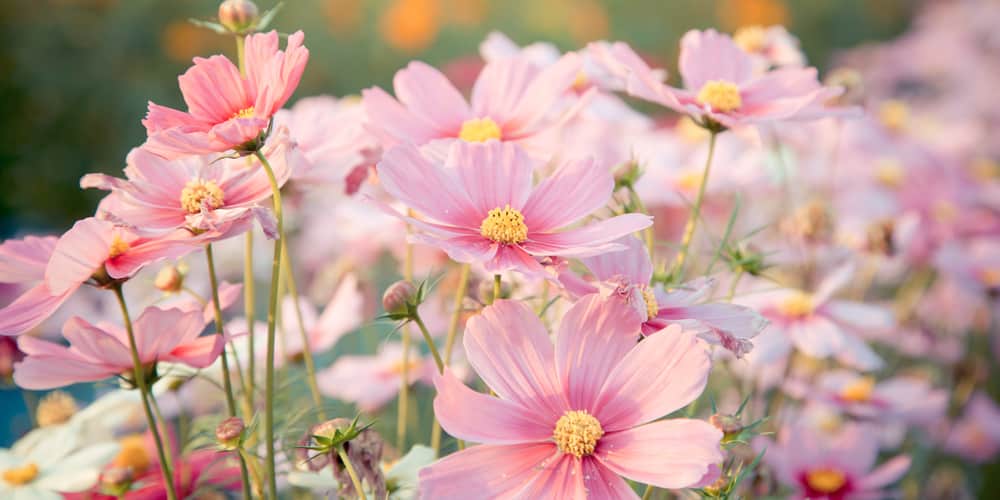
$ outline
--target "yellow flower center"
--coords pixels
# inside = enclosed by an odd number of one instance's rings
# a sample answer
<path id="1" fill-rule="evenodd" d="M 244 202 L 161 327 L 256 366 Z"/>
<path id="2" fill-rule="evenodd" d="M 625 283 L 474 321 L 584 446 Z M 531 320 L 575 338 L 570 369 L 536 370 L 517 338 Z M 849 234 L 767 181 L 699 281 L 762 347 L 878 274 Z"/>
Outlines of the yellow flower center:
<path id="1" fill-rule="evenodd" d="M 407 363 L 404 363 L 401 361 L 394 363 L 390 368 L 390 372 L 396 374 L 402 374 L 404 370 L 404 367 L 407 368 L 407 372 L 412 374 L 417 371 L 420 365 L 419 361 L 415 360 L 411 360 Z"/>
<path id="2" fill-rule="evenodd" d="M 520 244 L 527 240 L 528 229 L 525 223 L 523 214 L 519 211 L 510 207 L 509 203 L 502 209 L 498 207 L 489 211 L 488 215 L 481 224 L 481 235 L 495 242 L 505 244 Z"/>
<path id="3" fill-rule="evenodd" d="M 563 416 L 557 421 L 553 435 L 553 439 L 562 453 L 572 454 L 578 458 L 592 454 L 599 439 L 603 436 L 604 432 L 599 421 L 585 410 L 566 411 Z"/>
<path id="4" fill-rule="evenodd" d="M 981 157 L 973 161 L 969 167 L 973 176 L 977 181 L 986 182 L 1000 177 L 1000 163 L 985 157 Z"/>
<path id="5" fill-rule="evenodd" d="M 483 118 L 474 118 L 464 122 L 459 133 L 459 138 L 468 142 L 484 142 L 491 139 L 501 139 L 502 135 L 500 127 L 490 118 L 487 117 Z"/>
<path id="6" fill-rule="evenodd" d="M 937 221 L 947 223 L 955 220 L 958 215 L 958 209 L 954 204 L 946 200 L 939 200 L 933 204 L 932 211 L 933 215 Z"/>
<path id="7" fill-rule="evenodd" d="M 214 209 L 222 206 L 224 198 L 224 194 L 221 188 L 212 180 L 194 179 L 190 179 L 186 184 L 181 193 L 180 200 L 181 205 L 188 213 L 193 214 L 201 212 L 203 205 L 207 203 L 210 208 Z"/>
<path id="8" fill-rule="evenodd" d="M 749 53 L 755 53 L 760 52 L 765 48 L 767 38 L 765 29 L 759 25 L 752 25 L 739 28 L 733 35 L 733 40 L 740 48 Z"/>
<path id="9" fill-rule="evenodd" d="M 897 100 L 886 100 L 880 106 L 878 112 L 878 117 L 881 123 L 887 128 L 894 131 L 902 130 L 909 120 L 909 108 L 903 101 Z"/>
<path id="10" fill-rule="evenodd" d="M 786 316 L 797 318 L 805 317 L 811 315 L 815 306 L 811 295 L 800 291 L 797 291 L 782 302 L 779 307 L 780 312 Z"/>
<path id="11" fill-rule="evenodd" d="M 700 187 L 703 176 L 702 172 L 694 171 L 691 171 L 680 174 L 676 181 L 676 185 L 680 190 L 688 192 L 696 192 Z"/>
<path id="12" fill-rule="evenodd" d="M 255 111 L 254 105 L 249 107 L 244 108 L 234 113 L 231 118 L 249 118 L 254 117 Z"/>
<path id="13" fill-rule="evenodd" d="M 652 289 L 648 287 L 643 287 L 642 292 L 643 298 L 645 302 L 647 314 L 649 318 L 653 318 L 657 316 L 659 309 L 657 301 L 654 293 Z"/>
<path id="14" fill-rule="evenodd" d="M 838 491 L 846 484 L 846 478 L 842 471 L 829 468 L 821 468 L 810 471 L 807 475 L 806 480 L 810 488 L 817 492 L 830 494 Z"/>
<path id="15" fill-rule="evenodd" d="M 130 249 L 130 244 L 119 236 L 115 234 L 109 247 L 108 256 L 109 259 L 113 259 L 118 257 L 126 252 Z"/>
<path id="16" fill-rule="evenodd" d="M 150 467 L 152 460 L 147 450 L 144 436 L 140 434 L 135 434 L 124 437 L 119 441 L 120 449 L 119 453 L 111 462 L 112 466 L 117 467 L 130 469 L 136 475 L 140 475 Z"/>
<path id="17" fill-rule="evenodd" d="M 688 116 L 679 118 L 675 126 L 675 130 L 681 138 L 690 143 L 702 143 L 709 137 L 710 132 L 698 124 Z"/>
<path id="18" fill-rule="evenodd" d="M 740 108 L 742 104 L 742 100 L 739 89 L 734 83 L 721 80 L 712 80 L 705 83 L 697 94 L 696 99 L 698 103 L 705 105 L 718 112 L 730 112 Z"/>
<path id="19" fill-rule="evenodd" d="M 1 474 L 4 481 L 11 485 L 24 485 L 33 481 L 37 476 L 39 472 L 39 467 L 33 463 L 28 463 L 23 466 L 11 468 L 6 470 Z"/>
<path id="20" fill-rule="evenodd" d="M 875 383 L 875 380 L 871 377 L 865 377 L 859 378 L 843 387 L 840 392 L 840 398 L 849 402 L 865 402 L 871 399 Z"/>
<path id="21" fill-rule="evenodd" d="M 42 398 L 39 403 L 36 412 L 36 419 L 39 427 L 43 427 L 60 424 L 69 420 L 77 411 L 78 407 L 74 399 L 67 393 L 60 391 L 55 391 Z"/>
<path id="22" fill-rule="evenodd" d="M 889 188 L 896 188 L 901 185 L 905 177 L 904 171 L 899 161 L 887 159 L 878 162 L 875 172 L 875 177 L 878 182 Z"/>
<path id="23" fill-rule="evenodd" d="M 980 270 L 979 274 L 979 278 L 983 284 L 990 288 L 996 288 L 1000 287 L 1000 268 L 989 268 Z"/>

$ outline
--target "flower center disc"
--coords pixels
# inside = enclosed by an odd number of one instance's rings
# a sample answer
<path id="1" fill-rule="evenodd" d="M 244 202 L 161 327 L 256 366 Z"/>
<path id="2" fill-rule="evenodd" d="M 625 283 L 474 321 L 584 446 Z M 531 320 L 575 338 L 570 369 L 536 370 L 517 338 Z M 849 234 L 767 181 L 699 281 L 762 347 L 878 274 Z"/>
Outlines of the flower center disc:
<path id="1" fill-rule="evenodd" d="M 113 238 L 108 251 L 108 258 L 113 259 L 118 257 L 126 252 L 130 249 L 130 244 L 119 236 L 115 235 Z"/>
<path id="2" fill-rule="evenodd" d="M 24 485 L 33 481 L 37 476 L 39 472 L 39 469 L 37 465 L 33 463 L 29 463 L 19 467 L 12 468 L 5 470 L 2 474 L 3 480 L 9 484 L 16 485 Z"/>
<path id="3" fill-rule="evenodd" d="M 751 53 L 755 53 L 763 51 L 767 40 L 767 35 L 765 29 L 759 25 L 750 25 L 738 29 L 733 35 L 733 41 L 746 52 Z"/>
<path id="4" fill-rule="evenodd" d="M 481 222 L 481 235 L 486 238 L 498 243 L 505 244 L 520 244 L 527 240 L 528 229 L 524 221 L 524 215 L 519 211 L 512 208 L 508 204 L 502 209 L 498 207 L 489 211 L 488 216 Z"/>
<path id="5" fill-rule="evenodd" d="M 806 477 L 806 481 L 810 488 L 820 493 L 833 493 L 839 491 L 846 484 L 846 477 L 841 471 L 834 469 L 824 468 L 822 469 L 816 469 L 809 472 Z"/>
<path id="6" fill-rule="evenodd" d="M 812 298 L 809 294 L 802 292 L 795 292 L 795 294 L 784 300 L 779 307 L 781 313 L 787 316 L 795 318 L 801 318 L 811 315 L 814 309 L 814 303 Z"/>
<path id="7" fill-rule="evenodd" d="M 696 97 L 698 103 L 708 106 L 714 110 L 720 112 L 728 112 L 733 111 L 741 107 L 742 103 L 742 99 L 738 87 L 733 83 L 727 81 L 717 80 L 712 80 L 705 83 L 700 90 Z"/>
<path id="8" fill-rule="evenodd" d="M 485 117 L 483 118 L 474 118 L 464 122 L 459 133 L 459 138 L 468 142 L 484 142 L 491 139 L 501 139 L 502 135 L 501 130 L 497 123 L 490 118 Z"/>
<path id="9" fill-rule="evenodd" d="M 120 449 L 119 453 L 112 461 L 112 466 L 129 469 L 136 475 L 139 475 L 145 472 L 152 464 L 152 460 L 146 448 L 146 444 L 144 436 L 139 434 L 124 437 L 119 441 Z"/>
<path id="10" fill-rule="evenodd" d="M 604 432 L 599 421 L 585 410 L 575 410 L 566 412 L 557 422 L 553 435 L 553 439 L 562 453 L 572 454 L 578 458 L 592 454 L 599 439 L 603 436 Z"/>
<path id="11" fill-rule="evenodd" d="M 192 179 L 187 182 L 180 196 L 180 201 L 182 208 L 190 214 L 200 213 L 204 204 L 207 204 L 212 210 L 223 205 L 224 194 L 221 188 L 212 180 Z"/>
<path id="12" fill-rule="evenodd" d="M 869 400 L 872 395 L 875 383 L 873 377 L 862 377 L 844 386 L 841 390 L 840 396 L 843 400 L 851 402 L 864 402 Z"/>
<path id="13" fill-rule="evenodd" d="M 648 319 L 652 319 L 657 316 L 659 309 L 657 301 L 654 293 L 650 287 L 647 286 L 642 288 L 642 295 L 645 302 Z"/>
<path id="14" fill-rule="evenodd" d="M 238 111 L 233 114 L 232 118 L 251 118 L 255 116 L 255 110 L 254 106 L 249 106 Z"/>

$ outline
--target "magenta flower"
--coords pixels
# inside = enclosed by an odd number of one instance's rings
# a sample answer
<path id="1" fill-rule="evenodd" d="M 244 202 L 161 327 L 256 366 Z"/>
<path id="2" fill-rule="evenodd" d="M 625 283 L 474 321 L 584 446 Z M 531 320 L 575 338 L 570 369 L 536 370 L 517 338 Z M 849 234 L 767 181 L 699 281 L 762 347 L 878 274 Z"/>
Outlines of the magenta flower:
<path id="1" fill-rule="evenodd" d="M 712 30 L 703 31 L 691 30 L 682 38 L 679 69 L 685 85 L 684 90 L 671 87 L 661 81 L 662 71 L 654 71 L 625 43 L 594 43 L 587 47 L 594 59 L 623 81 L 627 93 L 636 97 L 654 102 L 691 116 L 701 121 L 709 120 L 727 127 L 780 120 L 814 119 L 827 115 L 841 114 L 843 110 L 825 109 L 825 102 L 842 93 L 842 89 L 821 86 L 815 68 L 785 67 L 761 74 L 755 73 L 753 57 L 741 48 L 728 36 Z"/>
<path id="2" fill-rule="evenodd" d="M 565 98 L 582 70 L 582 60 L 578 55 L 569 53 L 547 68 L 540 69 L 526 58 L 506 58 L 491 62 L 482 70 L 474 86 L 470 102 L 436 69 L 421 62 L 413 62 L 394 76 L 395 99 L 378 87 L 363 90 L 363 102 L 373 131 L 382 140 L 385 147 L 406 143 L 419 146 L 444 139 L 438 151 L 447 152 L 447 145 L 458 138 L 472 143 L 491 140 L 523 142 L 561 125 L 581 108 L 587 99 L 577 99 L 572 103 L 566 103 Z"/>
<path id="3" fill-rule="evenodd" d="M 237 66 L 222 55 L 194 59 L 194 65 L 178 78 L 181 91 L 188 108 L 187 113 L 149 102 L 147 115 L 143 122 L 149 136 L 143 147 L 153 153 L 169 159 L 190 155 L 198 155 L 244 149 L 266 129 L 273 114 L 285 104 L 297 86 L 310 53 L 302 44 L 304 36 L 301 30 L 289 36 L 286 51 L 278 51 L 278 33 L 273 32 L 248 36 L 245 40 L 246 76 L 241 76 Z"/>
<path id="4" fill-rule="evenodd" d="M 444 249 L 455 261 L 482 263 L 489 272 L 497 273 L 515 269 L 526 274 L 542 274 L 545 270 L 535 257 L 552 256 L 584 257 L 624 248 L 613 240 L 652 225 L 651 217 L 641 214 L 628 214 L 562 231 L 558 231 L 605 205 L 612 194 L 614 183 L 611 173 L 588 160 L 566 162 L 548 178 L 532 188 L 533 163 L 517 145 L 494 141 L 486 144 L 454 143 L 444 165 L 436 165 L 411 145 L 399 146 L 390 150 L 377 167 L 380 180 L 388 193 L 430 220 L 409 219 L 410 223 L 426 233 L 413 236 L 416 240 Z"/>
<path id="5" fill-rule="evenodd" d="M 199 248 L 186 239 L 187 231 L 181 236 L 173 233 L 158 237 L 144 236 L 105 220 L 87 218 L 79 221 L 53 244 L 52 239 L 26 239 L 22 242 L 6 242 L 0 249 L 0 270 L 7 276 L 12 265 L 18 269 L 13 275 L 17 282 L 33 285 L 25 293 L 0 310 L 0 335 L 17 335 L 31 329 L 53 314 L 79 287 L 88 282 L 97 285 L 105 285 L 111 280 L 128 279 L 143 266 L 165 258 L 177 258 Z"/>
<path id="6" fill-rule="evenodd" d="M 836 370 L 821 374 L 811 392 L 818 399 L 836 407 L 849 414 L 861 419 L 881 421 L 898 420 L 914 424 L 925 424 L 935 421 L 943 415 L 947 406 L 949 396 L 946 390 L 935 389 L 925 380 L 911 376 L 898 376 L 879 382 L 872 377 L 845 370 Z"/>
<path id="7" fill-rule="evenodd" d="M 470 364 L 498 397 L 471 391 L 449 371 L 434 379 L 438 392 L 433 408 L 444 430 L 458 438 L 481 443 L 442 459 L 420 472 L 420 497 L 428 498 L 638 498 L 622 477 L 664 488 L 683 488 L 712 481 L 723 456 L 719 446 L 722 432 L 705 422 L 686 419 L 656 420 L 688 404 L 704 390 L 711 363 L 702 342 L 680 331 L 652 336 L 636 344 L 641 321 L 631 307 L 593 295 L 583 298 L 566 312 L 553 345 L 541 321 L 530 308 L 521 302 L 499 301 L 469 320 L 464 342 Z"/>
<path id="8" fill-rule="evenodd" d="M 910 457 L 898 456 L 887 461 L 879 467 L 875 467 L 879 451 L 877 438 L 869 428 L 859 425 L 849 425 L 835 435 L 823 435 L 803 425 L 792 425 L 784 429 L 777 443 L 767 445 L 764 460 L 773 468 L 778 481 L 796 490 L 795 498 L 804 498 L 820 500 L 856 500 L 886 498 L 888 494 L 884 489 L 904 475 L 910 466 Z"/>
<path id="9" fill-rule="evenodd" d="M 106 323 L 94 325 L 79 317 L 73 317 L 63 326 L 63 336 L 71 343 L 69 347 L 28 336 L 22 336 L 18 341 L 19 348 L 26 354 L 25 359 L 15 365 L 14 382 L 21 387 L 34 390 L 50 389 L 82 382 L 96 381 L 120 375 L 130 379 L 133 367 L 128 338 L 124 328 Z M 197 368 L 206 368 L 220 355 L 225 340 L 219 335 L 199 336 L 206 325 L 201 311 L 184 312 L 178 309 L 161 309 L 150 306 L 134 321 L 134 329 L 140 361 L 149 368 L 159 361 L 181 363 Z"/>

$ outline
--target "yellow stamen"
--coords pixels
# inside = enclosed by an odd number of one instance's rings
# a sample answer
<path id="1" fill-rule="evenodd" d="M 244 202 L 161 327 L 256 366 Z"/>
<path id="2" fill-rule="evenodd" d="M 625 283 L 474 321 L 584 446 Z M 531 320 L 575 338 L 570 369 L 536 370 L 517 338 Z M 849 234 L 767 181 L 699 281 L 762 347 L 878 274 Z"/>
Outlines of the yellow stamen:
<path id="1" fill-rule="evenodd" d="M 750 25 L 738 29 L 733 35 L 733 40 L 740 48 L 749 53 L 755 53 L 760 52 L 765 48 L 767 37 L 766 30 L 761 25 Z"/>
<path id="2" fill-rule="evenodd" d="M 251 118 L 255 116 L 255 110 L 254 106 L 249 106 L 251 107 L 244 108 L 234 113 L 231 118 Z"/>
<path id="3" fill-rule="evenodd" d="M 520 244 L 527 240 L 528 229 L 524 221 L 524 216 L 520 211 L 511 208 L 509 204 L 502 209 L 498 207 L 489 211 L 488 216 L 481 222 L 481 235 L 495 242 L 505 244 Z"/>
<path id="4" fill-rule="evenodd" d="M 115 234 L 109 247 L 108 256 L 109 259 L 113 259 L 118 257 L 126 252 L 130 249 L 130 244 L 119 236 Z"/>
<path id="5" fill-rule="evenodd" d="M 2 479 L 9 484 L 17 486 L 27 484 L 33 481 L 37 476 L 39 472 L 39 467 L 33 463 L 29 463 L 22 466 L 8 469 L 2 473 Z"/>
<path id="6" fill-rule="evenodd" d="M 1000 268 L 987 268 L 979 271 L 979 278 L 981 282 L 989 288 L 1000 288 Z"/>
<path id="7" fill-rule="evenodd" d="M 36 419 L 39 427 L 43 427 L 65 423 L 77 412 L 78 407 L 74 399 L 68 393 L 61 391 L 55 391 L 42 398 L 39 402 L 36 412 Z"/>
<path id="8" fill-rule="evenodd" d="M 643 298 L 645 302 L 648 318 L 653 318 L 657 316 L 659 309 L 657 301 L 655 295 L 653 291 L 650 287 L 643 287 L 642 292 Z"/>
<path id="9" fill-rule="evenodd" d="M 221 188 L 212 180 L 205 180 L 196 178 L 188 181 L 181 193 L 180 198 L 181 207 L 190 214 L 200 213 L 205 202 L 212 209 L 218 208 L 223 205 L 224 199 L 224 194 Z"/>
<path id="10" fill-rule="evenodd" d="M 120 450 L 117 456 L 111 462 L 112 466 L 129 469 L 136 475 L 142 474 L 150 467 L 152 460 L 147 450 L 145 437 L 139 433 L 122 438 L 119 442 L 120 446 Z"/>
<path id="11" fill-rule="evenodd" d="M 796 292 L 784 300 L 779 306 L 780 312 L 786 316 L 797 318 L 807 317 L 813 313 L 815 305 L 811 295 L 797 290 Z"/>
<path id="12" fill-rule="evenodd" d="M 702 181 L 703 173 L 696 171 L 690 171 L 680 174 L 676 181 L 676 186 L 681 190 L 687 192 L 694 192 L 698 190 Z"/>
<path id="13" fill-rule="evenodd" d="M 592 454 L 599 439 L 603 436 L 604 432 L 599 421 L 585 410 L 566 411 L 563 416 L 557 421 L 553 435 L 553 439 L 562 453 L 572 454 L 578 458 Z"/>
<path id="14" fill-rule="evenodd" d="M 933 215 L 937 221 L 947 223 L 955 220 L 958 215 L 958 208 L 951 202 L 947 200 L 939 200 L 933 204 L 932 211 Z"/>
<path id="15" fill-rule="evenodd" d="M 484 142 L 491 139 L 501 139 L 502 133 L 500 128 L 495 121 L 487 117 L 482 118 L 474 118 L 464 122 L 459 133 L 459 138 L 468 142 Z"/>
<path id="16" fill-rule="evenodd" d="M 1000 177 L 1000 163 L 989 158 L 981 157 L 975 160 L 970 164 L 969 168 L 975 180 L 982 182 L 990 181 Z"/>
<path id="17" fill-rule="evenodd" d="M 401 361 L 394 363 L 390 368 L 390 372 L 396 374 L 402 374 L 404 370 L 404 367 L 408 367 L 407 372 L 412 373 L 416 372 L 420 366 L 420 362 L 416 360 L 411 360 L 405 364 Z"/>
<path id="18" fill-rule="evenodd" d="M 585 72 L 581 70 L 578 73 L 573 83 L 573 88 L 577 90 L 584 90 L 589 83 L 589 80 Z"/>
<path id="19" fill-rule="evenodd" d="M 850 402 L 865 402 L 870 400 L 872 395 L 875 384 L 874 378 L 866 376 L 867 377 L 861 377 L 854 381 L 848 384 L 842 388 L 839 395 L 841 399 Z"/>
<path id="20" fill-rule="evenodd" d="M 696 99 L 698 103 L 705 105 L 718 112 L 730 112 L 742 107 L 742 100 L 739 89 L 734 83 L 721 80 L 712 80 L 705 83 L 697 94 Z"/>
<path id="21" fill-rule="evenodd" d="M 881 123 L 887 128 L 894 131 L 898 131 L 903 129 L 909 120 L 910 116 L 908 106 L 902 101 L 893 99 L 885 101 L 880 105 L 878 112 L 878 116 Z"/>
<path id="22" fill-rule="evenodd" d="M 878 162 L 876 166 L 875 177 L 880 183 L 889 188 L 896 188 L 902 185 L 905 175 L 902 165 L 896 160 L 886 159 Z"/>
<path id="23" fill-rule="evenodd" d="M 821 468 L 810 471 L 806 476 L 806 480 L 810 488 L 817 492 L 830 494 L 838 491 L 846 484 L 846 478 L 843 472 L 830 468 Z"/>

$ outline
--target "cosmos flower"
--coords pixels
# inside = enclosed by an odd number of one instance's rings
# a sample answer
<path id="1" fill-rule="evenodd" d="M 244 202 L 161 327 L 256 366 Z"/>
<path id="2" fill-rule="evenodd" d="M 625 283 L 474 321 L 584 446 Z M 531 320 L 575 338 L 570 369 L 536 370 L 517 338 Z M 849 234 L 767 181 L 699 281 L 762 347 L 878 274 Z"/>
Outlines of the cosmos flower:
<path id="1" fill-rule="evenodd" d="M 0 497 L 13 499 L 58 500 L 63 498 L 63 493 L 79 492 L 88 489 L 97 482 L 101 468 L 118 452 L 118 445 L 113 442 L 80 447 L 81 432 L 78 426 L 60 426 L 46 431 L 39 439 L 39 434 L 32 435 L 30 440 L 18 441 L 10 450 L 0 450 Z"/>
<path id="2" fill-rule="evenodd" d="M 515 269 L 530 276 L 545 272 L 535 257 L 553 256 L 584 257 L 624 248 L 613 240 L 649 226 L 652 222 L 650 217 L 642 214 L 628 214 L 560 231 L 604 206 L 611 196 L 615 184 L 611 174 L 588 160 L 567 162 L 536 186 L 532 187 L 533 163 L 526 153 L 513 144 L 494 141 L 486 144 L 454 143 L 444 165 L 436 164 L 423 155 L 413 146 L 400 146 L 389 151 L 377 168 L 380 181 L 389 193 L 428 220 L 409 219 L 410 223 L 425 233 L 414 236 L 415 240 L 444 249 L 457 262 L 482 263 L 489 272 L 496 273 Z"/>
<path id="3" fill-rule="evenodd" d="M 357 355 L 343 355 L 327 368 L 317 373 L 317 381 L 320 391 L 326 396 L 354 403 L 364 412 L 374 412 L 397 396 L 401 383 L 401 377 L 404 366 L 401 360 L 403 351 L 400 343 L 385 343 L 380 346 L 377 354 L 371 356 Z M 437 370 L 433 360 L 429 357 L 411 353 L 408 372 L 410 382 L 430 383 L 432 376 Z"/>
<path id="4" fill-rule="evenodd" d="M 318 353 L 327 352 L 343 335 L 362 325 L 364 298 L 359 289 L 359 281 L 355 274 L 347 274 L 342 279 L 333 295 L 321 313 L 317 314 L 316 308 L 305 297 L 300 297 L 300 311 L 302 315 L 303 327 L 307 333 L 310 349 Z M 282 306 L 282 319 L 285 333 L 283 352 L 288 356 L 296 356 L 302 353 L 303 348 L 300 330 L 292 298 L 288 296 Z"/>
<path id="5" fill-rule="evenodd" d="M 693 336 L 677 331 L 652 336 L 637 344 L 635 340 L 641 321 L 630 306 L 591 295 L 572 305 L 561 322 L 554 347 L 539 317 L 525 303 L 500 300 L 469 320 L 464 342 L 469 361 L 497 397 L 471 391 L 448 371 L 434 379 L 438 392 L 434 402 L 435 413 L 446 431 L 457 438 L 480 443 L 442 459 L 420 472 L 420 496 L 430 498 L 506 497 L 537 498 L 638 498 L 622 477 L 664 488 L 682 488 L 713 481 L 723 456 L 718 445 L 723 433 L 706 422 L 684 419 L 656 420 L 687 405 L 703 391 L 711 365 L 705 346 Z"/>
<path id="6" fill-rule="evenodd" d="M 988 394 L 981 392 L 977 392 L 970 397 L 961 416 L 954 422 L 944 438 L 943 446 L 945 450 L 976 463 L 985 463 L 991 461 L 1000 451 L 1000 409 Z"/>
<path id="7" fill-rule="evenodd" d="M 873 377 L 865 376 L 846 370 L 837 370 L 821 374 L 817 380 L 813 395 L 819 399 L 841 409 L 845 412 L 858 418 L 884 421 L 891 420 L 901 420 L 911 423 L 927 423 L 933 421 L 943 415 L 948 401 L 947 391 L 933 389 L 927 381 L 912 377 L 900 376 L 877 382 Z"/>
<path id="8" fill-rule="evenodd" d="M 247 149 L 267 128 L 274 113 L 282 107 L 297 87 L 310 53 L 302 44 L 305 35 L 299 31 L 289 36 L 285 51 L 278 50 L 278 35 L 275 30 L 268 33 L 250 35 L 245 38 L 246 77 L 241 76 L 237 66 L 222 55 L 194 59 L 194 65 L 177 79 L 188 110 L 180 111 L 149 102 L 147 115 L 143 122 L 149 136 L 143 147 L 154 154 L 170 159 L 191 155 L 200 155 Z"/>

